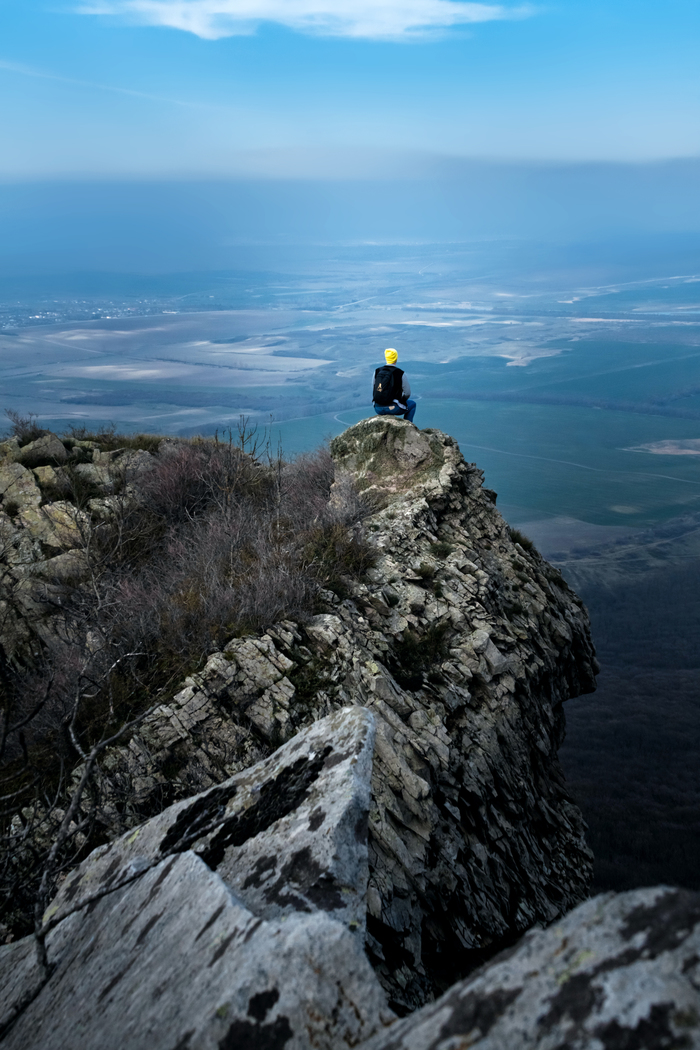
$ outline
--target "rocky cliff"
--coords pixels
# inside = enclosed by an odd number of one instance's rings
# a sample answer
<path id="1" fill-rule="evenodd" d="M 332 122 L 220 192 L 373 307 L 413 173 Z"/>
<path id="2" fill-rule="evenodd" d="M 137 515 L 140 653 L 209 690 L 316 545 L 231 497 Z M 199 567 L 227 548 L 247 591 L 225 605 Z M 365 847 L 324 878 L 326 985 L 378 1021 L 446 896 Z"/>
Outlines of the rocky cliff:
<path id="1" fill-rule="evenodd" d="M 465 463 L 456 444 L 440 432 L 420 431 L 399 421 L 372 419 L 346 431 L 331 447 L 335 463 L 383 507 L 368 523 L 378 556 L 369 584 L 359 586 L 328 626 L 339 700 L 371 707 L 377 719 L 373 805 L 370 818 L 369 952 L 396 1009 L 415 1006 L 536 922 L 549 922 L 587 894 L 591 856 L 585 844 L 580 813 L 567 797 L 556 755 L 564 730 L 562 702 L 594 688 L 595 663 L 584 609 L 556 571 L 516 541 L 495 507 L 495 493 L 483 488 L 481 471 Z"/>
<path id="2" fill-rule="evenodd" d="M 463 459 L 455 442 L 438 431 L 421 431 L 403 421 L 375 417 L 351 428 L 331 444 L 338 487 L 350 481 L 370 499 L 375 510 L 364 524 L 376 558 L 364 581 L 345 579 L 342 593 L 324 592 L 327 611 L 300 622 L 279 622 L 260 635 L 233 639 L 166 704 L 161 705 L 123 746 L 112 749 L 98 768 L 104 813 L 111 814 L 111 836 L 139 821 L 142 814 L 215 785 L 260 760 L 307 725 L 350 705 L 371 710 L 377 728 L 369 819 L 369 880 L 367 892 L 367 953 L 395 1009 L 405 1013 L 436 995 L 536 922 L 549 923 L 586 897 L 592 866 L 581 817 L 567 793 L 556 755 L 564 733 L 563 702 L 593 689 L 596 668 L 585 609 L 558 572 L 508 528 L 496 508 L 496 495 L 482 486 L 482 473 Z M 38 526 L 24 509 L 25 544 L 35 528 L 48 529 L 58 511 L 43 507 Z M 12 464 L 14 490 L 37 487 L 27 465 Z M 51 558 L 80 558 L 78 543 Z M 148 468 L 148 454 L 131 452 L 141 472 Z M 77 512 L 61 505 L 65 517 Z"/>
<path id="3" fill-rule="evenodd" d="M 698 1045 L 698 900 L 666 890 L 595 899 L 566 914 L 587 896 L 591 865 L 580 814 L 566 792 L 556 753 L 564 732 L 563 702 L 593 688 L 596 669 L 585 609 L 558 573 L 503 521 L 477 467 L 466 463 L 449 436 L 380 417 L 353 426 L 333 442 L 336 500 L 350 482 L 374 508 L 363 525 L 375 557 L 368 573 L 322 593 L 325 611 L 230 640 L 125 739 L 102 756 L 95 772 L 107 842 L 69 874 L 42 920 L 50 969 L 41 970 L 31 937 L 0 948 L 0 1031 L 9 1047 L 103 1048 L 329 1050 L 367 1043 L 368 1050 L 462 1046 L 694 1047 Z M 536 925 L 549 926 L 473 974 L 477 966 Z M 22 518 L 24 546 L 56 510 Z M 76 545 L 44 556 L 83 558 Z M 41 547 L 27 561 L 35 578 Z M 28 491 L 37 483 L 11 468 Z M 149 454 L 142 452 L 138 471 L 149 470 Z"/>
<path id="4" fill-rule="evenodd" d="M 11 1050 L 213 1050 L 447 1050 L 465 1046 L 494 1050 L 549 1050 L 572 1047 L 588 1050 L 692 1050 L 700 1046 L 700 896 L 663 887 L 588 900 L 547 929 L 532 930 L 519 944 L 402 1021 L 396 1019 L 362 948 L 368 884 L 367 817 L 372 795 L 375 718 L 367 708 L 347 707 L 313 724 L 254 767 L 176 805 L 95 852 L 69 876 L 43 918 L 50 970 L 41 971 L 32 937 L 0 948 L 0 1040 Z"/>

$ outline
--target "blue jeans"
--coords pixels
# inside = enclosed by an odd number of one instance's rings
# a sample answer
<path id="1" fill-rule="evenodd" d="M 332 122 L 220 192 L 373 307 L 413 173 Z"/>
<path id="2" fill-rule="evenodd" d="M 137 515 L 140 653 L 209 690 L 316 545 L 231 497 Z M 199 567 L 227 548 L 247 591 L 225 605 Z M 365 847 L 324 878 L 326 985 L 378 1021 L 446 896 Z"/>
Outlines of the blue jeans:
<path id="1" fill-rule="evenodd" d="M 375 413 L 379 415 L 402 416 L 408 421 L 412 423 L 413 421 L 417 406 L 415 401 L 408 399 L 405 401 L 407 407 L 405 411 L 397 405 L 384 406 L 374 405 Z"/>

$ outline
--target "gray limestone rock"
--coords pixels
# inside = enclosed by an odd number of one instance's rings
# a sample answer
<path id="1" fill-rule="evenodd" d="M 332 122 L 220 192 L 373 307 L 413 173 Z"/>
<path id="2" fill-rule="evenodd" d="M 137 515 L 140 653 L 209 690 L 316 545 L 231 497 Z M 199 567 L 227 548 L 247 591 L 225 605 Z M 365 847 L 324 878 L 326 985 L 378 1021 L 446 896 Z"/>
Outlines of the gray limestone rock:
<path id="1" fill-rule="evenodd" d="M 170 1050 L 339 1050 L 357 1045 L 393 1019 L 356 935 L 321 911 L 265 921 L 246 908 L 198 856 L 189 851 L 162 861 L 129 884 L 106 894 L 89 909 L 66 918 L 49 936 L 47 947 L 53 971 L 44 987 L 37 985 L 36 970 L 15 975 L 15 967 L 29 940 L 0 949 L 0 1016 L 8 1016 L 33 994 L 7 1031 L 2 1045 L 8 1050 Z"/>
<path id="2" fill-rule="evenodd" d="M 84 546 L 88 536 L 89 520 L 88 516 L 66 501 L 57 501 L 40 507 L 32 505 L 20 509 L 20 521 L 31 537 L 39 541 L 50 556 Z"/>
<path id="3" fill-rule="evenodd" d="M 113 839 L 161 810 L 164 802 L 181 801 L 220 785 L 265 757 L 305 727 L 350 705 L 369 709 L 375 717 L 377 742 L 371 782 L 367 946 L 374 967 L 397 1008 L 405 1013 L 440 993 L 535 923 L 550 923 L 586 897 L 592 868 L 581 815 L 568 796 L 556 755 L 564 733 L 563 702 L 593 689 L 597 670 L 584 607 L 559 574 L 533 550 L 525 550 L 500 515 L 477 467 L 465 462 L 454 440 L 436 430 L 420 431 L 404 421 L 375 417 L 347 430 L 330 446 L 336 465 L 335 499 L 350 479 L 368 493 L 377 507 L 363 525 L 376 559 L 364 582 L 346 578 L 341 595 L 325 590 L 326 611 L 298 623 L 273 623 L 261 637 L 234 638 L 121 745 L 107 752 L 98 767 L 104 832 Z M 13 534 L 12 558 L 24 558 L 38 578 L 41 553 Z M 271 885 L 272 868 L 258 888 Z M 110 452 L 104 465 L 120 461 Z"/>
<path id="4" fill-rule="evenodd" d="M 113 805 L 115 835 L 139 822 L 165 789 L 176 799 L 191 796 L 248 767 L 305 726 L 337 709 L 357 704 L 374 712 L 377 736 L 369 820 L 370 876 L 366 947 L 395 1007 L 406 1012 L 438 994 L 535 922 L 551 922 L 586 896 L 592 866 L 581 815 L 568 798 L 556 756 L 563 734 L 563 701 L 594 688 L 595 664 L 585 609 L 554 568 L 515 542 L 474 466 L 465 463 L 454 441 L 437 431 L 420 431 L 403 421 L 379 417 L 349 429 L 332 444 L 340 486 L 349 475 L 384 505 L 365 524 L 377 556 L 367 584 L 347 583 L 348 596 L 329 602 L 329 610 L 297 625 L 288 621 L 271 626 L 262 637 L 234 639 L 138 730 L 130 742 L 107 754 L 100 772 L 103 797 Z"/>
<path id="5" fill-rule="evenodd" d="M 444 996 L 369 1041 L 362 1050 L 502 1050 L 696 1050 L 700 1047 L 700 895 L 665 886 L 614 895 L 606 894 L 585 902 L 549 929 L 530 932 L 515 948 L 505 952 L 473 977 L 456 985 Z"/>
<path id="6" fill-rule="evenodd" d="M 418 431 L 406 422 L 381 417 L 362 422 L 332 441 L 331 450 L 339 472 L 346 471 L 384 507 L 367 524 L 378 554 L 370 586 L 359 585 L 338 610 L 330 688 L 331 697 L 353 696 L 376 713 L 377 741 L 370 820 L 370 908 L 367 949 L 396 1006 L 406 1010 L 447 987 L 515 933 L 556 918 L 586 896 L 592 866 L 580 814 L 568 798 L 555 753 L 563 737 L 563 701 L 594 688 L 596 666 L 584 607 L 554 568 L 516 542 L 496 508 L 494 494 L 483 489 L 481 471 L 464 461 L 455 443 L 440 431 Z M 376 594 L 388 586 L 389 602 L 377 601 Z"/>
<path id="7" fill-rule="evenodd" d="M 40 486 L 59 486 L 62 480 L 61 475 L 57 472 L 55 468 L 49 465 L 45 465 L 33 468 L 33 472 Z"/>
<path id="8" fill-rule="evenodd" d="M 361 489 L 372 493 L 375 500 L 385 503 L 408 486 L 438 478 L 441 470 L 445 465 L 445 448 L 440 439 L 444 437 L 439 431 L 419 430 L 412 424 L 383 416 L 363 421 L 350 428 L 333 441 L 332 455 L 341 468 L 352 476 Z"/>
<path id="9" fill-rule="evenodd" d="M 139 475 L 154 468 L 154 460 L 150 453 L 143 450 L 127 449 L 108 451 L 94 450 L 92 462 L 94 466 L 98 468 L 100 472 L 99 476 L 113 481 L 117 479 L 123 484 L 134 480 Z"/>
<path id="10" fill-rule="evenodd" d="M 102 781 L 105 804 L 121 814 L 116 833 L 141 822 L 144 813 L 154 812 L 161 792 L 167 790 L 171 799 L 189 797 L 252 765 L 310 721 L 308 711 L 300 712 L 289 674 L 298 666 L 266 634 L 259 638 L 237 638 L 210 657 L 202 671 L 185 679 L 182 689 L 166 704 L 161 705 L 143 724 L 127 746 L 109 752 Z M 296 647 L 302 638 L 297 626 L 285 621 L 274 628 L 289 646 Z M 121 801 L 126 796 L 129 802 L 126 808 Z"/>
<path id="11" fill-rule="evenodd" d="M 49 432 L 24 446 L 20 449 L 16 456 L 17 461 L 27 467 L 31 468 L 43 465 L 53 465 L 65 463 L 68 457 L 68 452 L 58 436 Z"/>
<path id="12" fill-rule="evenodd" d="M 255 914 L 270 920 L 296 912 L 325 911 L 364 937 L 368 872 L 367 830 L 374 737 L 374 717 L 362 708 L 350 707 L 312 725 L 264 761 L 197 796 L 177 804 L 111 844 L 97 849 L 68 877 L 44 918 L 52 924 L 106 890 L 111 892 L 171 853 L 191 848 L 211 867 Z"/>
<path id="13" fill-rule="evenodd" d="M 73 549 L 34 563 L 27 567 L 24 577 L 25 582 L 32 580 L 45 581 L 55 584 L 74 584 L 88 577 L 90 572 L 90 566 L 83 550 Z"/>
<path id="14" fill-rule="evenodd" d="M 149 452 L 139 449 L 126 449 L 119 454 L 118 463 L 121 469 L 128 472 L 129 477 L 152 470 L 154 466 L 154 461 L 153 457 Z"/>
<path id="15" fill-rule="evenodd" d="M 88 500 L 87 507 L 93 519 L 103 522 L 111 522 L 118 519 L 119 514 L 124 512 L 127 508 L 129 504 L 128 498 L 121 495 L 116 496 L 96 497 Z"/>
<path id="16" fill-rule="evenodd" d="M 77 464 L 73 469 L 75 473 L 80 479 L 89 484 L 106 493 L 110 493 L 114 486 L 112 474 L 109 466 L 103 466 L 90 463 Z"/>
<path id="17" fill-rule="evenodd" d="M 36 948 L 33 938 L 26 937 L 19 941 L 0 947 L 0 1040 L 9 1027 L 36 996 L 44 982 L 37 960 Z"/>
<path id="18" fill-rule="evenodd" d="M 20 450 L 19 443 L 17 437 L 13 436 L 0 442 L 0 463 L 16 460 Z"/>
<path id="19" fill-rule="evenodd" d="M 41 500 L 41 493 L 32 472 L 18 462 L 4 462 L 0 467 L 0 495 L 4 505 L 13 504 L 20 508 L 31 506 L 38 507 Z"/>

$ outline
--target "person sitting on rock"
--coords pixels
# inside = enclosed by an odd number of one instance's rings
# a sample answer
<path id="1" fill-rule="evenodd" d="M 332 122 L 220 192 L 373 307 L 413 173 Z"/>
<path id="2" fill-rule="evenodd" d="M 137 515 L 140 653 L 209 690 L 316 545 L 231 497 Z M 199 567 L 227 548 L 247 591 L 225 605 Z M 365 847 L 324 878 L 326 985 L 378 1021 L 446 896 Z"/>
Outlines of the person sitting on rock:
<path id="1" fill-rule="evenodd" d="M 373 402 L 376 413 L 380 415 L 401 416 L 409 422 L 413 422 L 416 409 L 416 402 L 410 399 L 411 388 L 404 372 L 395 365 L 399 355 L 394 348 L 386 348 L 385 353 L 386 364 L 376 369 L 374 374 L 373 391 Z"/>

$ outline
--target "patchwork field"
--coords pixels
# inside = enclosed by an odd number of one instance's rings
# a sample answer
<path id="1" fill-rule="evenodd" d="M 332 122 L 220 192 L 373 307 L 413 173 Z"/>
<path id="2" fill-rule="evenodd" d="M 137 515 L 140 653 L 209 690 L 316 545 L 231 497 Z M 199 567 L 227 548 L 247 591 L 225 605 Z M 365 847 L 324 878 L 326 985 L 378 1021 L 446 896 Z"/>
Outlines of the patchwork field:
<path id="1" fill-rule="evenodd" d="M 387 345 L 396 346 L 419 404 L 416 424 L 447 430 L 482 468 L 513 520 L 543 522 L 555 518 L 630 531 L 694 510 L 700 499 L 700 286 L 694 274 L 588 285 L 570 269 L 519 269 L 516 252 L 476 246 L 367 247 L 298 255 L 285 271 L 197 275 L 188 294 L 186 277 L 114 279 L 116 294 L 106 297 L 103 288 L 81 302 L 59 295 L 53 300 L 0 304 L 0 374 L 4 407 L 38 414 L 44 424 L 60 429 L 73 425 L 207 435 L 237 425 L 241 414 L 269 430 L 272 442 L 291 454 L 309 449 L 370 413 L 370 378 Z"/>

